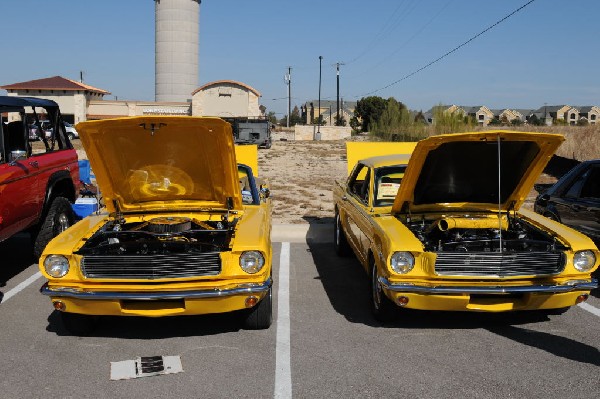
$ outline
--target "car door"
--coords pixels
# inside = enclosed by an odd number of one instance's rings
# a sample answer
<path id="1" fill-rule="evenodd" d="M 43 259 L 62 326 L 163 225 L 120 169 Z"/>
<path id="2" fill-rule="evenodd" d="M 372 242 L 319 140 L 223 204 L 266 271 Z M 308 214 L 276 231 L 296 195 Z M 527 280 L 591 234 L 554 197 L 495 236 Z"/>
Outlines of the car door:
<path id="1" fill-rule="evenodd" d="M 14 124 L 9 127 L 5 126 L 3 130 L 9 130 L 4 132 L 5 136 L 3 154 L 0 164 L 0 240 L 6 239 L 30 226 L 35 223 L 38 215 L 36 193 L 37 189 L 36 182 L 37 167 L 31 158 L 25 142 L 25 129 L 22 123 L 10 122 Z M 19 134 L 18 130 L 22 130 L 23 138 L 19 136 L 17 141 L 14 136 Z M 23 148 L 19 146 L 20 141 Z M 10 133 L 13 137 L 9 138 Z"/>
<path id="2" fill-rule="evenodd" d="M 591 164 L 590 167 L 582 177 L 584 180 L 580 193 L 578 202 L 573 204 L 574 212 L 577 212 L 577 222 L 580 227 L 580 231 L 597 241 L 600 241 L 600 163 L 598 164 Z"/>
<path id="3" fill-rule="evenodd" d="M 556 199 L 555 206 L 560 217 L 562 223 L 567 225 L 585 234 L 592 236 L 600 236 L 600 189 L 599 185 L 600 173 L 600 166 L 591 164 L 586 168 L 581 170 L 579 175 L 573 179 L 572 184 L 564 191 L 563 195 Z"/>
<path id="4" fill-rule="evenodd" d="M 368 234 L 370 223 L 369 221 L 370 217 L 369 212 L 370 200 L 372 189 L 372 172 L 370 167 L 359 163 L 349 179 L 347 197 L 348 210 L 345 221 L 347 226 L 346 231 L 352 246 L 357 249 L 359 260 L 364 264 L 366 263 L 369 246 L 369 239 Z"/>

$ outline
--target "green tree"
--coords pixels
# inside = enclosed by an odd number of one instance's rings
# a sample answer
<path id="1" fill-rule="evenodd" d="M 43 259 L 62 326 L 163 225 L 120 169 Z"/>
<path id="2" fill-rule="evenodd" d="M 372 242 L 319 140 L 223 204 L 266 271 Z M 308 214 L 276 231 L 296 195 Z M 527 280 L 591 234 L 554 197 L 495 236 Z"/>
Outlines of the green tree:
<path id="1" fill-rule="evenodd" d="M 543 125 L 543 121 L 534 114 L 535 115 L 531 115 L 528 120 L 528 123 L 535 126 L 539 126 Z"/>
<path id="2" fill-rule="evenodd" d="M 334 117 L 335 119 L 334 125 L 337 126 L 346 126 L 347 123 L 346 120 L 342 114 L 341 116 L 340 114 L 339 119 L 337 115 Z"/>
<path id="3" fill-rule="evenodd" d="M 361 123 L 357 116 L 353 116 L 350 120 L 350 122 L 349 123 L 351 128 L 356 132 L 360 132 L 361 128 Z"/>
<path id="4" fill-rule="evenodd" d="M 272 111 L 267 114 L 267 120 L 272 124 L 276 124 L 278 123 L 275 112 Z"/>
<path id="5" fill-rule="evenodd" d="M 370 127 L 370 134 L 381 138 L 387 141 L 416 141 L 426 136 L 427 129 L 424 116 L 421 113 L 421 117 L 413 117 L 410 112 L 403 104 L 392 97 L 387 100 L 386 107 L 379 119 L 374 122 Z"/>
<path id="6" fill-rule="evenodd" d="M 473 127 L 469 118 L 465 118 L 462 112 L 449 112 L 441 105 L 434 108 L 434 132 L 437 134 L 444 134 L 449 133 L 464 132 Z"/>
<path id="7" fill-rule="evenodd" d="M 510 121 L 511 126 L 520 126 L 524 123 L 518 118 L 515 118 Z"/>
<path id="8" fill-rule="evenodd" d="M 294 107 L 291 114 L 290 121 L 290 126 L 294 126 L 297 124 L 302 124 L 303 121 L 302 120 L 299 109 L 297 106 L 294 106 Z"/>
<path id="9" fill-rule="evenodd" d="M 380 116 L 369 125 L 369 130 L 371 134 L 384 139 L 385 140 L 391 140 L 393 135 L 400 134 L 406 129 L 404 129 L 410 122 L 410 117 L 408 111 L 404 106 L 393 98 L 389 98 L 386 102 L 386 106 Z"/>
<path id="10" fill-rule="evenodd" d="M 357 103 L 354 113 L 355 118 L 361 123 L 361 131 L 366 132 L 371 124 L 379 119 L 386 107 L 387 101 L 381 97 L 375 96 L 370 96 L 360 99 Z"/>

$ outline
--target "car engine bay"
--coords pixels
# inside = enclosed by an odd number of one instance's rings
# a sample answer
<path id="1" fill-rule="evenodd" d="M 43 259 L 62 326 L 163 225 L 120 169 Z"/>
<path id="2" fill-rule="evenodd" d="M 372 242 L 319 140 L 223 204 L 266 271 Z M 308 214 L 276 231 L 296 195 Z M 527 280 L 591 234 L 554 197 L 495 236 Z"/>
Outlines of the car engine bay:
<path id="1" fill-rule="evenodd" d="M 475 217 L 463 216 L 461 217 L 443 217 L 433 220 L 414 221 L 407 223 L 407 226 L 423 244 L 426 251 L 437 252 L 556 252 L 566 249 L 556 238 L 527 222 L 515 216 L 500 219 L 502 220 L 486 217 Z"/>
<path id="2" fill-rule="evenodd" d="M 140 222 L 128 222 L 124 219 L 117 219 L 109 221 L 91 236 L 77 253 L 81 255 L 146 255 L 193 254 L 226 251 L 230 249 L 230 242 L 238 219 L 229 220 L 224 216 L 221 221 L 204 221 L 183 217 L 160 217 Z"/>

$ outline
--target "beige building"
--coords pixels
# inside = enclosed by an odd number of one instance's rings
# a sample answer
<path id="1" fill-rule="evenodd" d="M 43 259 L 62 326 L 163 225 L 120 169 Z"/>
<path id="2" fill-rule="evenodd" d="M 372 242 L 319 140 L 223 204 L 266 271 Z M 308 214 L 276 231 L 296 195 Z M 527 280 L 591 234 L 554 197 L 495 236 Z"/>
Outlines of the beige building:
<path id="1" fill-rule="evenodd" d="M 156 115 L 184 115 L 247 118 L 252 119 L 262 117 L 259 104 L 260 92 L 244 83 L 228 80 L 215 81 L 202 86 L 191 93 L 192 102 L 159 102 L 116 100 L 103 100 L 104 96 L 110 94 L 110 92 L 59 76 L 34 80 L 1 86 L 0 88 L 7 90 L 9 96 L 19 96 L 36 97 L 54 100 L 58 103 L 65 120 L 75 124 L 82 121 L 113 118 L 127 116 Z"/>
<path id="2" fill-rule="evenodd" d="M 79 82 L 58 76 L 40 79 L 0 86 L 0 89 L 6 90 L 9 96 L 30 97 L 35 97 L 53 100 L 59 105 L 62 114 L 65 120 L 72 123 L 76 123 L 87 120 L 87 113 L 88 107 L 91 101 L 102 100 L 104 95 L 110 94 L 110 92 Z"/>
<path id="3" fill-rule="evenodd" d="M 259 107 L 259 99 L 262 95 L 257 90 L 243 83 L 231 80 L 221 80 L 208 83 L 195 90 L 192 94 L 192 115 L 227 117 L 258 118 L 263 116 Z"/>

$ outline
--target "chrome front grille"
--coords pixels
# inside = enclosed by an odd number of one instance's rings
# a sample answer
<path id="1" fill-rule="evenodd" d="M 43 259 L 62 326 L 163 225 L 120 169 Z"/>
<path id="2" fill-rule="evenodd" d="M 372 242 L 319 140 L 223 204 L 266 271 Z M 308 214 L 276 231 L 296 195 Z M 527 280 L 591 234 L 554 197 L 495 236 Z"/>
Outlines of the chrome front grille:
<path id="1" fill-rule="evenodd" d="M 492 277 L 527 276 L 534 275 L 539 276 L 559 274 L 564 268 L 565 263 L 564 254 L 557 252 L 521 252 L 517 253 L 509 252 L 500 253 L 478 252 L 444 252 L 437 254 L 435 269 L 436 274 L 448 276 L 475 276 Z"/>
<path id="2" fill-rule="evenodd" d="M 87 278 L 134 279 L 146 279 L 153 280 L 160 279 L 183 278 L 218 275 L 221 271 L 221 260 L 219 251 L 210 253 L 194 254 L 143 255 L 134 255 L 112 256 L 97 255 L 84 256 L 81 263 L 82 274 Z"/>

